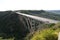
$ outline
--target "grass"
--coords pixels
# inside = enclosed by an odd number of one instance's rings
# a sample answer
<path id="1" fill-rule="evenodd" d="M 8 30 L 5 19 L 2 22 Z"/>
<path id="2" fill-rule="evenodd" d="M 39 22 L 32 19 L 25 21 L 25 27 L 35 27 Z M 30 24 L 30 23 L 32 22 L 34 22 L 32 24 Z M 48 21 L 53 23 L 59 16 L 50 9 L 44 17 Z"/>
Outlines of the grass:
<path id="1" fill-rule="evenodd" d="M 3 37 L 0 37 L 0 40 L 14 40 L 14 38 L 4 39 L 1 38 Z"/>
<path id="2" fill-rule="evenodd" d="M 33 35 L 30 40 L 57 40 L 58 38 L 58 34 L 60 29 L 56 29 L 56 30 L 49 28 L 51 29 L 45 29 L 41 31 L 38 31 L 34 34 Z"/>

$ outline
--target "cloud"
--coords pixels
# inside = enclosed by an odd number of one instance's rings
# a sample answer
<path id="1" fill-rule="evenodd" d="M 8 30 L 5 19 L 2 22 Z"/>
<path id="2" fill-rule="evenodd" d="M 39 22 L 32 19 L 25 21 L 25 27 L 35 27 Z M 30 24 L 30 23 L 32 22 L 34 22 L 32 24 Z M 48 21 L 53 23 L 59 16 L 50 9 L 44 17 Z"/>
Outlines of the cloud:
<path id="1" fill-rule="evenodd" d="M 59 7 L 60 3 L 60 0 L 1 0 L 3 1 L 0 0 L 0 11 L 7 10 L 20 10 L 24 9 L 29 10 L 27 9 L 34 10 L 42 10 L 40 9 L 49 10 L 53 10 L 60 9 L 60 5 Z"/>

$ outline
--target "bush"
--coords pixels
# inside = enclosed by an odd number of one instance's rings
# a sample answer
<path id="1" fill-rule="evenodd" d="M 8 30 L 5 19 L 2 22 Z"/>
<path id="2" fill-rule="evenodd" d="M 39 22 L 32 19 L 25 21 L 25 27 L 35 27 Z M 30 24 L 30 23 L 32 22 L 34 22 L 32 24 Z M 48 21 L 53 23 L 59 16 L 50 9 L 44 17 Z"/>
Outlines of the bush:
<path id="1" fill-rule="evenodd" d="M 32 37 L 30 40 L 57 40 L 58 38 L 58 34 L 59 30 L 57 29 L 58 30 L 54 30 L 50 28 L 51 29 L 45 29 L 41 31 L 37 31 Z"/>

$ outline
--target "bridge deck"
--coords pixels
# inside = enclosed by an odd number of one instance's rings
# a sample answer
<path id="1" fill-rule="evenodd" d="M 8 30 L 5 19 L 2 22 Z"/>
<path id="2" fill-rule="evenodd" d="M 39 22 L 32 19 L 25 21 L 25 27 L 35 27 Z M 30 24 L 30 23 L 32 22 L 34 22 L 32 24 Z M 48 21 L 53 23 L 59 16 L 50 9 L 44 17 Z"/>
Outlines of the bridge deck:
<path id="1" fill-rule="evenodd" d="M 30 15 L 18 12 L 15 12 L 18 14 L 31 18 L 36 20 L 45 22 L 50 23 L 56 23 L 60 22 L 60 21 L 49 19 L 41 17 Z"/>

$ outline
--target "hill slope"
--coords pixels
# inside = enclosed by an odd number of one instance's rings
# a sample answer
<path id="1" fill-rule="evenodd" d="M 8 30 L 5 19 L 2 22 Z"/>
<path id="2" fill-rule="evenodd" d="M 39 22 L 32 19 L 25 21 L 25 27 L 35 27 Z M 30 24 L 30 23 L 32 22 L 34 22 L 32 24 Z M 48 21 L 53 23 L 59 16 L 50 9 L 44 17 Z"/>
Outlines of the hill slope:
<path id="1" fill-rule="evenodd" d="M 24 20 L 23 22 L 23 17 L 19 16 L 19 15 L 12 11 L 3 11 L 5 12 L 0 12 L 0 36 L 2 36 L 4 38 L 8 38 L 13 37 L 17 38 L 17 40 L 21 39 L 22 40 L 23 36 L 24 38 L 28 32 L 27 25 L 26 27 Z"/>

